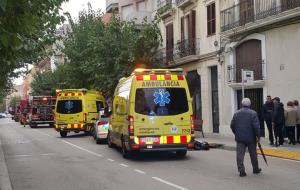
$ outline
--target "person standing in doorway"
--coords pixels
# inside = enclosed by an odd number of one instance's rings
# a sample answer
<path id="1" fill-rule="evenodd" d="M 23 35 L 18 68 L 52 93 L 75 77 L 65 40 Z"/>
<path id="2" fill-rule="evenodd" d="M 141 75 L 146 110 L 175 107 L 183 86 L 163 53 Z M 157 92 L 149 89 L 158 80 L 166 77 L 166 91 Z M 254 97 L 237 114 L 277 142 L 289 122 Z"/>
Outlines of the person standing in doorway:
<path id="1" fill-rule="evenodd" d="M 285 111 L 285 125 L 287 133 L 289 140 L 289 144 L 291 144 L 295 145 L 295 126 L 296 126 L 299 119 L 298 120 L 298 116 L 296 110 L 294 109 L 294 105 L 292 101 L 288 101 L 287 104 L 287 109 Z"/>
<path id="2" fill-rule="evenodd" d="M 274 104 L 270 95 L 268 95 L 266 101 L 263 106 L 263 116 L 264 120 L 266 123 L 268 130 L 269 135 L 269 139 L 270 145 L 273 145 L 274 143 L 274 139 L 272 125 L 272 117 L 274 108 Z"/>
<path id="3" fill-rule="evenodd" d="M 296 135 L 296 139 L 297 143 L 300 143 L 300 111 L 299 102 L 296 100 L 294 100 L 294 107 L 297 113 L 298 119 L 297 126 L 296 124 L 297 131 L 296 129 L 297 134 Z"/>
<path id="4" fill-rule="evenodd" d="M 242 108 L 235 113 L 231 121 L 231 129 L 235 136 L 235 140 L 237 144 L 236 151 L 236 158 L 238 170 L 241 178 L 247 175 L 245 171 L 244 162 L 244 158 L 246 149 L 247 147 L 249 152 L 253 169 L 253 174 L 257 174 L 261 172 L 261 168 L 259 168 L 256 149 L 256 144 L 260 139 L 260 125 L 259 120 L 257 114 L 254 110 L 250 109 L 251 103 L 250 98 L 244 98 L 242 101 Z"/>
<path id="5" fill-rule="evenodd" d="M 282 133 L 284 125 L 285 120 L 284 111 L 284 105 L 280 102 L 280 98 L 279 97 L 275 97 L 273 100 L 274 104 L 274 110 L 272 120 L 272 124 L 274 131 L 275 141 L 275 145 L 276 147 L 283 144 L 284 140 L 283 137 L 283 133 Z"/>

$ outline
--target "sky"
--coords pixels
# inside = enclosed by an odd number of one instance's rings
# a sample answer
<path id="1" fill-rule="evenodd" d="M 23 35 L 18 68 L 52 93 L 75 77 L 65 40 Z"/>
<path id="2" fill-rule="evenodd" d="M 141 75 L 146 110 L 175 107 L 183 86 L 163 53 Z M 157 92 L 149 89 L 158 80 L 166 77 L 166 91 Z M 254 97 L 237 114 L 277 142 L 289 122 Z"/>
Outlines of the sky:
<path id="1" fill-rule="evenodd" d="M 69 0 L 69 1 L 62 4 L 62 13 L 64 12 L 68 12 L 71 14 L 72 18 L 78 18 L 78 13 L 82 10 L 84 9 L 87 10 L 87 6 L 88 2 L 90 2 L 94 10 L 101 10 L 101 12 L 105 12 L 106 4 L 106 0 Z M 14 84 L 18 85 L 22 84 L 23 80 L 23 79 L 22 75 L 21 77 L 17 78 L 14 80 Z M 32 67 L 30 64 L 29 69 L 33 68 Z"/>

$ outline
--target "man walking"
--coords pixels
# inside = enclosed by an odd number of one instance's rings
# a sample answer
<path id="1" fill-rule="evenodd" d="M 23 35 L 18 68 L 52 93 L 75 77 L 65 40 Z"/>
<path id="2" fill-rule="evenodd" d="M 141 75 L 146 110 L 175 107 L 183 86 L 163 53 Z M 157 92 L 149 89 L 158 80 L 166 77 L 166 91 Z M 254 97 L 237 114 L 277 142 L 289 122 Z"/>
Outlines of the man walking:
<path id="1" fill-rule="evenodd" d="M 231 129 L 234 134 L 237 145 L 236 150 L 237 156 L 236 154 L 237 164 L 238 170 L 240 174 L 240 178 L 246 176 L 244 164 L 244 158 L 246 149 L 247 147 L 249 152 L 253 169 L 253 174 L 257 174 L 261 172 L 261 170 L 258 165 L 258 162 L 256 148 L 256 142 L 259 142 L 260 138 L 260 126 L 257 114 L 255 111 L 250 109 L 251 103 L 250 98 L 244 98 L 242 101 L 242 108 L 235 113 L 232 119 L 231 124 Z"/>
<path id="2" fill-rule="evenodd" d="M 300 143 L 300 111 L 299 102 L 296 100 L 294 100 L 294 106 L 298 116 L 298 121 L 296 127 L 297 131 L 296 138 L 297 143 Z"/>
<path id="3" fill-rule="evenodd" d="M 272 123 L 274 131 L 275 139 L 275 144 L 276 148 L 278 145 L 278 141 L 279 141 L 279 145 L 282 145 L 284 141 L 283 136 L 283 131 L 285 123 L 284 109 L 284 105 L 280 102 L 280 98 L 279 97 L 275 97 L 273 100 L 274 104 L 274 110 L 272 119 Z"/>
<path id="4" fill-rule="evenodd" d="M 267 99 L 264 105 L 263 106 L 263 116 L 264 120 L 266 123 L 268 129 L 269 135 L 270 146 L 271 145 L 275 144 L 274 143 L 273 131 L 272 126 L 272 117 L 274 108 L 274 104 L 272 100 L 270 94 L 269 96 L 268 94 Z"/>

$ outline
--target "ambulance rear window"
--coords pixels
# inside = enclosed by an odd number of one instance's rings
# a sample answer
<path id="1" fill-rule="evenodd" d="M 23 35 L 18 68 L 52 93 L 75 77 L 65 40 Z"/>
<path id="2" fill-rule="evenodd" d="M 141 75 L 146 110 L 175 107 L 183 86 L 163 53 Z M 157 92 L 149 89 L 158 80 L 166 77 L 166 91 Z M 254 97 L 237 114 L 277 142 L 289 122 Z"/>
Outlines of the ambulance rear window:
<path id="1" fill-rule="evenodd" d="M 140 114 L 152 116 L 161 116 L 176 115 L 184 113 L 188 111 L 188 105 L 186 91 L 184 88 L 140 88 L 136 90 L 135 103 L 135 112 Z"/>
<path id="2" fill-rule="evenodd" d="M 59 102 L 58 100 L 57 107 L 57 113 L 64 114 L 73 114 L 82 112 L 82 101 L 80 100 L 60 100 Z"/>

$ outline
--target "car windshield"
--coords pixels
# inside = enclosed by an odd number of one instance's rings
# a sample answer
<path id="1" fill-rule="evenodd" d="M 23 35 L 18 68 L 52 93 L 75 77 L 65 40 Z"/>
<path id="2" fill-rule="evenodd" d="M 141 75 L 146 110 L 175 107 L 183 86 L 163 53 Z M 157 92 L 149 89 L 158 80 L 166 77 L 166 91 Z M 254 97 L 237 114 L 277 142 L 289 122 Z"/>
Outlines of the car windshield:
<path id="1" fill-rule="evenodd" d="M 82 101 L 80 100 L 60 100 L 59 102 L 58 100 L 57 107 L 57 113 L 64 114 L 73 114 L 78 113 L 82 111 Z"/>
<path id="2" fill-rule="evenodd" d="M 159 116 L 176 115 L 184 113 L 188 111 L 188 105 L 186 91 L 184 88 L 140 88 L 136 90 L 135 103 L 135 112 L 140 114 L 154 116 Z"/>

